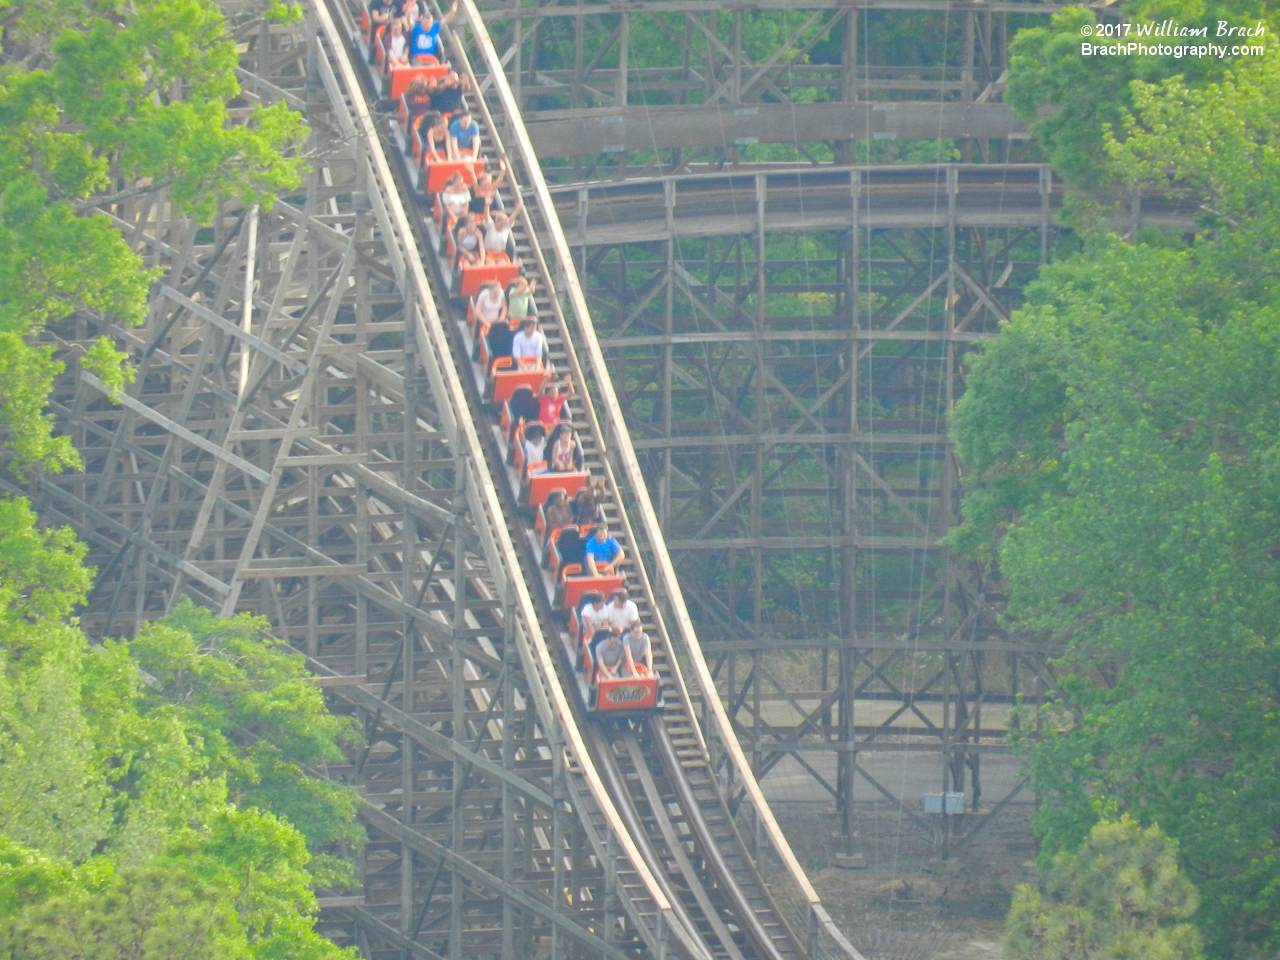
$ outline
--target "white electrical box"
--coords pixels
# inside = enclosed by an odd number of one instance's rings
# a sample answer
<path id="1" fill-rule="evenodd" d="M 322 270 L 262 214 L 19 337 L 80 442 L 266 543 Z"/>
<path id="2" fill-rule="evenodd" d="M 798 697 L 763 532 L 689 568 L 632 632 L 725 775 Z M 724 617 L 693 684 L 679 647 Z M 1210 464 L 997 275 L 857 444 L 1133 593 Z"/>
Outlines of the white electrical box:
<path id="1" fill-rule="evenodd" d="M 944 810 L 944 795 L 945 797 L 945 813 L 949 815 L 959 815 L 965 813 L 965 794 L 960 792 L 949 792 L 945 794 L 939 793 L 928 793 L 923 795 L 923 811 L 928 814 L 942 814 Z"/>

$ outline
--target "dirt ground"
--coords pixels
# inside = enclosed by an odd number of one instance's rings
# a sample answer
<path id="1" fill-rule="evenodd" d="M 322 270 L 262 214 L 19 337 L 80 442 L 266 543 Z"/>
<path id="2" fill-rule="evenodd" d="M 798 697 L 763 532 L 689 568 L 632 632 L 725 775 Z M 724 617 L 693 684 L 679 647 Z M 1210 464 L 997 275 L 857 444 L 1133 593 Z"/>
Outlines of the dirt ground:
<path id="1" fill-rule="evenodd" d="M 775 802 L 771 805 L 795 852 L 808 871 L 831 916 L 868 960 L 1002 960 L 1000 941 L 1004 918 L 1014 886 L 1033 879 L 1030 863 L 1038 850 L 1030 826 L 1031 804 L 1010 804 L 966 843 L 955 845 L 947 861 L 942 859 L 940 837 L 932 837 L 919 824 L 887 805 L 855 805 L 856 849 L 867 866 L 852 871 L 835 866 L 840 820 L 830 807 L 816 802 Z M 956 834 L 966 834 L 975 823 L 972 815 L 956 825 Z"/>

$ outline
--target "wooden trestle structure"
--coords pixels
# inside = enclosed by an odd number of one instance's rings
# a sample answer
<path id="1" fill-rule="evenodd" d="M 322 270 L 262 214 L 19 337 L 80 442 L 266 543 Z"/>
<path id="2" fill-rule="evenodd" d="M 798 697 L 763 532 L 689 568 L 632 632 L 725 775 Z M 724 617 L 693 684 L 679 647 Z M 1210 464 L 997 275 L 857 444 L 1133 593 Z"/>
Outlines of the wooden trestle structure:
<path id="1" fill-rule="evenodd" d="M 531 595 L 438 304 L 384 148 L 385 128 L 369 109 L 344 47 L 344 8 L 311 4 L 298 27 L 262 26 L 258 4 L 224 3 L 243 44 L 241 108 L 282 99 L 306 114 L 312 169 L 301 189 L 266 209 L 222 203 L 211 226 L 188 220 L 160 189 L 106 210 L 147 263 L 163 268 L 145 326 L 133 329 L 81 314 L 52 332 L 65 370 L 51 407 L 86 468 L 5 489 L 33 497 L 44 523 L 74 527 L 100 572 L 81 623 L 94 636 L 126 636 L 188 596 L 224 614 L 253 610 L 308 658 L 335 707 L 359 718 L 369 745 L 329 774 L 359 787 L 368 834 L 360 896 L 324 898 L 326 933 L 375 957 L 716 956 L 680 920 L 591 761 L 542 636 L 545 613 Z M 469 0 L 449 42 L 494 106 L 494 132 L 526 170 L 524 237 L 548 251 L 557 318 L 587 344 L 585 373 L 611 486 L 619 492 L 657 612 L 682 663 L 708 764 L 805 955 L 856 958 L 805 879 L 756 784 L 787 755 L 809 766 L 843 806 L 846 852 L 855 852 L 849 813 L 860 752 L 904 731 L 905 716 L 943 759 L 947 789 L 978 791 L 978 757 L 1001 746 L 981 721 L 982 704 L 1040 683 L 1044 653 L 1003 638 L 992 619 L 999 589 L 951 560 L 936 542 L 955 521 L 959 490 L 945 428 L 967 346 L 992 334 L 1052 245 L 1053 182 L 1044 168 L 1025 166 L 690 173 L 548 193 L 518 112 L 531 95 L 519 59 L 510 84 Z M 139 376 L 116 403 L 77 362 L 85 346 L 107 333 L 133 354 Z M 819 687 L 790 689 L 770 664 L 799 650 L 816 659 Z M 933 677 L 909 687 L 896 680 L 897 662 L 932 653 Z M 884 723 L 858 723 L 857 704 L 867 697 L 896 704 Z M 816 253 L 775 252 L 820 232 Z M 835 777 L 815 769 L 817 751 L 839 757 Z M 941 725 L 919 708 L 932 697 L 944 705 Z M 613 85 L 627 105 L 625 59 Z"/>

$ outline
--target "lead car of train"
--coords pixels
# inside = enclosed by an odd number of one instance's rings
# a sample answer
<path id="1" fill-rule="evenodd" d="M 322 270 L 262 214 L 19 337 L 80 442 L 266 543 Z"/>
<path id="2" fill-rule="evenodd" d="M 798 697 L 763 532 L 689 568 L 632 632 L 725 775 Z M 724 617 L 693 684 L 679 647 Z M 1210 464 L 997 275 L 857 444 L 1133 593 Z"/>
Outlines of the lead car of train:
<path id="1" fill-rule="evenodd" d="M 483 159 L 428 162 L 420 113 L 415 115 L 407 96 L 411 82 L 418 77 L 433 79 L 447 76 L 450 67 L 429 56 L 420 65 L 391 67 L 381 40 L 382 29 L 372 21 L 367 5 L 350 39 L 364 70 L 364 80 L 383 109 L 389 107 L 395 112 L 390 122 L 401 172 L 417 204 L 420 230 L 431 246 L 434 273 L 451 298 L 453 318 L 468 350 L 475 385 L 496 415 L 488 430 L 506 465 L 508 482 L 524 515 L 533 519 L 523 532 L 539 565 L 546 597 L 569 629 L 558 630 L 559 646 L 573 688 L 586 715 L 601 719 L 626 719 L 662 713 L 661 680 L 654 674 L 592 679 L 592 653 L 585 637 L 580 641 L 576 612 L 587 594 L 596 590 L 604 596 L 624 584 L 625 574 L 603 564 L 596 577 L 585 575 L 582 556 L 587 530 L 572 526 L 547 531 L 543 507 L 552 496 L 572 497 L 591 480 L 589 471 L 546 473 L 523 461 L 522 420 L 537 421 L 537 392 L 551 372 L 539 363 L 513 363 L 509 348 L 520 321 L 487 325 L 476 316 L 473 298 L 485 283 L 496 280 L 504 289 L 522 274 L 514 240 L 503 255 L 484 265 L 458 266 L 453 234 L 453 220 L 441 204 L 440 193 L 456 175 L 472 188 L 487 164 Z"/>

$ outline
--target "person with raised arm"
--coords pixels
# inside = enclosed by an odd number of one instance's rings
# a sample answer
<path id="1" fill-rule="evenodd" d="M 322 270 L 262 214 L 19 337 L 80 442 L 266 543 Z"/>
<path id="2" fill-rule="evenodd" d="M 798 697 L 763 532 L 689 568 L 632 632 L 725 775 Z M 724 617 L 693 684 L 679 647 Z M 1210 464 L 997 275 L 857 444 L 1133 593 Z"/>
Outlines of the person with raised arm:
<path id="1" fill-rule="evenodd" d="M 439 36 L 441 27 L 446 24 L 456 15 L 458 8 L 457 0 L 455 0 L 449 10 L 439 21 L 434 20 L 429 10 L 424 8 L 425 12 L 420 12 L 412 32 L 411 45 L 412 62 L 416 65 L 423 61 L 419 59 L 430 55 L 438 62 L 444 62 Z"/>
<path id="2" fill-rule="evenodd" d="M 509 214 L 500 210 L 495 210 L 485 226 L 485 246 L 488 254 L 500 254 L 514 261 L 515 246 L 513 236 L 514 219 L 523 206 L 523 199 L 518 197 L 515 207 Z"/>
<path id="3" fill-rule="evenodd" d="M 567 374 L 564 379 L 565 392 L 561 392 L 561 385 L 553 379 L 549 379 L 544 383 L 541 396 L 538 401 L 539 410 L 538 419 L 549 431 L 559 423 L 570 419 L 565 403 L 568 398 L 573 396 L 572 380 Z"/>
<path id="4" fill-rule="evenodd" d="M 473 197 L 470 207 L 471 212 L 481 218 L 487 218 L 491 210 L 500 211 L 504 209 L 504 203 L 497 188 L 505 178 L 506 172 L 506 165 L 504 160 L 499 160 L 499 172 L 497 178 L 487 172 L 478 175 Z"/>

